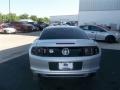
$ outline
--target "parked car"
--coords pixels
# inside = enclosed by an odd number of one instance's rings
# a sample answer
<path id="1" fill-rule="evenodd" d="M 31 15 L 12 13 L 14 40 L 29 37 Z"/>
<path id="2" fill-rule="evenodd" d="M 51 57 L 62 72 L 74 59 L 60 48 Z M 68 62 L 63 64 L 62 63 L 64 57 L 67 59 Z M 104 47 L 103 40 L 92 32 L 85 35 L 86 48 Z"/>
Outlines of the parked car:
<path id="1" fill-rule="evenodd" d="M 11 22 L 10 25 L 12 25 L 17 31 L 18 32 L 29 32 L 34 30 L 32 29 L 34 29 L 32 25 L 23 23 L 21 22 Z"/>
<path id="2" fill-rule="evenodd" d="M 23 24 L 32 28 L 33 29 L 29 29 L 29 31 L 36 31 L 37 28 L 35 28 L 37 27 L 29 23 L 22 22 Z"/>
<path id="3" fill-rule="evenodd" d="M 42 30 L 49 25 L 43 22 L 36 22 L 30 19 L 22 19 L 20 20 L 18 21 L 20 22 L 30 24 L 34 26 L 35 27 L 35 31 Z"/>
<path id="4" fill-rule="evenodd" d="M 6 27 L 8 28 L 3 28 L 3 32 L 6 33 L 11 34 L 9 33 L 14 33 L 15 34 L 17 30 L 16 29 L 11 27 Z"/>
<path id="5" fill-rule="evenodd" d="M 41 30 L 41 29 L 38 23 L 36 22 L 28 22 L 28 24 L 30 24 L 34 26 L 36 28 L 33 30 L 37 31 Z"/>
<path id="6" fill-rule="evenodd" d="M 47 27 L 49 26 L 49 24 L 42 22 L 40 22 L 38 23 L 40 30 L 42 30 Z"/>
<path id="7" fill-rule="evenodd" d="M 35 73 L 32 75 L 39 75 L 43 77 L 85 77 L 94 76 L 100 67 L 99 64 L 101 56 L 101 49 L 100 49 L 95 41 L 88 38 L 84 31 L 79 29 L 78 27 L 66 26 L 52 26 L 45 28 L 38 39 L 34 41 L 29 50 L 30 67 L 33 73 Z"/>
<path id="8" fill-rule="evenodd" d="M 37 24 L 37 22 L 32 21 L 34 20 L 25 19 L 21 19 L 23 20 L 18 21 L 25 24 L 29 24 L 33 26 L 33 31 L 39 31 L 40 27 L 39 29 L 39 24 Z"/>
<path id="9" fill-rule="evenodd" d="M 64 26 L 62 25 L 67 26 L 71 26 L 65 23 L 52 23 L 48 26 Z"/>
<path id="10" fill-rule="evenodd" d="M 112 43 L 118 41 L 119 43 L 120 39 L 120 33 L 115 31 L 110 31 L 109 29 L 99 25 L 81 25 L 80 28 L 84 30 L 89 37 L 90 38 L 96 40 L 104 40 L 104 41 Z"/>
<path id="11" fill-rule="evenodd" d="M 8 24 L 3 23 L 3 24 L 0 25 L 0 33 L 8 33 L 8 34 L 12 33 L 16 33 L 16 29 Z"/>

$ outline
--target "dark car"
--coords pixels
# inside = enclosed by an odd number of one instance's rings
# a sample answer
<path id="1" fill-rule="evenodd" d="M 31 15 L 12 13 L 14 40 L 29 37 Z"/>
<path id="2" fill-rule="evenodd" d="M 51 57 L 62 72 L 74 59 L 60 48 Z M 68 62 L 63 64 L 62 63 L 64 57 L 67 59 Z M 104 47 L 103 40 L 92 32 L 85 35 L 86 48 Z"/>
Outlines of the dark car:
<path id="1" fill-rule="evenodd" d="M 34 22 L 26 22 L 29 24 L 33 25 L 35 27 L 35 31 L 37 31 L 41 30 L 41 29 L 38 23 Z"/>
<path id="2" fill-rule="evenodd" d="M 18 32 L 28 32 L 33 31 L 33 26 L 29 24 L 27 24 L 20 22 L 11 22 L 10 25 L 12 25 L 17 31 Z"/>
<path id="3" fill-rule="evenodd" d="M 40 30 L 42 30 L 48 26 L 49 26 L 49 24 L 42 22 L 38 22 L 38 23 Z"/>
<path id="4" fill-rule="evenodd" d="M 19 22 L 30 25 L 33 27 L 33 31 L 39 31 L 40 30 L 39 26 L 40 25 L 35 22 L 22 21 Z"/>

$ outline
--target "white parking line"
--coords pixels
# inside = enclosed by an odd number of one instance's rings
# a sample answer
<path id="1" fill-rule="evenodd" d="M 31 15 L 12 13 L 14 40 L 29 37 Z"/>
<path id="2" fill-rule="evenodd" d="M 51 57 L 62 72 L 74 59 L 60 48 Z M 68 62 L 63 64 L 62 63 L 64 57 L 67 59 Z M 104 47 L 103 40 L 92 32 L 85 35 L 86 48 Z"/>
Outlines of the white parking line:
<path id="1" fill-rule="evenodd" d="M 2 60 L 0 60 L 0 63 L 4 63 L 8 61 L 16 58 L 24 55 L 28 53 L 29 52 L 24 52 L 24 53 L 10 57 L 6 59 Z"/>

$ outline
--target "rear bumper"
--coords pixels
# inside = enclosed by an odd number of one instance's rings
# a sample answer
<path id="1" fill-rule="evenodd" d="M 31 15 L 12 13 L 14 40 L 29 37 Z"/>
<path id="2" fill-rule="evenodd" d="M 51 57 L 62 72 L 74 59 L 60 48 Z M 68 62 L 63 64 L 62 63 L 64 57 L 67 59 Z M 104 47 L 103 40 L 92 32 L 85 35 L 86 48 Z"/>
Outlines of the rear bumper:
<path id="1" fill-rule="evenodd" d="M 62 76 L 67 77 L 71 76 L 74 77 L 78 77 L 87 76 L 92 73 L 94 73 L 98 71 L 100 67 L 99 65 L 101 57 L 101 54 L 99 54 L 97 55 L 85 57 L 58 57 L 60 58 L 56 57 L 57 58 L 53 57 L 55 58 L 51 57 L 40 57 L 32 55 L 30 55 L 30 67 L 33 73 L 39 74 L 45 77 L 60 77 Z M 83 63 L 82 68 L 83 69 L 78 70 L 62 71 L 58 70 L 54 71 L 49 69 L 49 62 L 81 62 Z"/>
<path id="2" fill-rule="evenodd" d="M 59 72 L 61 71 L 55 71 L 57 72 L 53 71 L 55 72 L 49 71 L 40 71 L 34 68 L 31 68 L 31 69 L 34 74 L 38 74 L 43 77 L 86 77 L 90 74 L 92 73 L 96 73 L 99 69 L 99 67 L 86 71 L 84 70 L 74 71 L 70 71 L 62 72 L 64 71 Z"/>

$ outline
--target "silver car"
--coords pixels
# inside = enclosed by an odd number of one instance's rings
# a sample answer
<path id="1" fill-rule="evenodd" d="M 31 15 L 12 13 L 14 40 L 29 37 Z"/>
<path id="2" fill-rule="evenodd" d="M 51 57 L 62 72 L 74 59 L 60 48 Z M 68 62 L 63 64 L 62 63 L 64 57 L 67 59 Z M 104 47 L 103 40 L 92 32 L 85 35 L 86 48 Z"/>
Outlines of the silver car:
<path id="1" fill-rule="evenodd" d="M 99 40 L 104 40 L 104 41 L 112 43 L 117 41 L 118 43 L 120 40 L 120 33 L 116 31 L 111 31 L 107 28 L 97 25 L 81 25 L 80 28 L 83 29 L 90 39 Z"/>
<path id="2" fill-rule="evenodd" d="M 100 49 L 95 41 L 88 38 L 84 31 L 80 30 L 78 27 L 66 26 L 52 26 L 44 29 L 39 38 L 40 39 L 35 40 L 31 46 L 29 50 L 30 67 L 34 74 L 38 74 L 44 77 L 85 77 L 93 75 L 97 72 L 100 67 L 99 64 L 101 56 L 101 49 Z"/>

